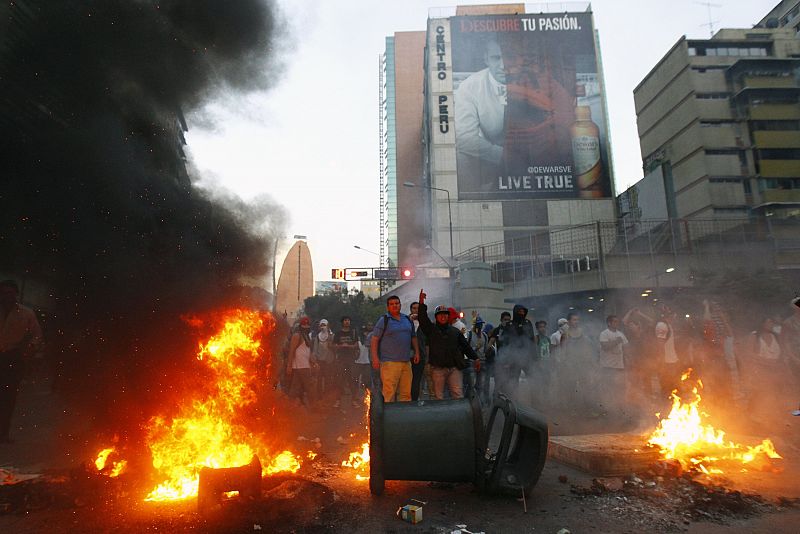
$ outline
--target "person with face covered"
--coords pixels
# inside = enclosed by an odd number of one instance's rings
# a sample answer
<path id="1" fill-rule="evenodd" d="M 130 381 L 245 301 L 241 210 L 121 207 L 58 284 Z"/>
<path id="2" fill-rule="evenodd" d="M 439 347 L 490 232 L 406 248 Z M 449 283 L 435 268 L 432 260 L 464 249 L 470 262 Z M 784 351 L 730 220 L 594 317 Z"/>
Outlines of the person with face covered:
<path id="1" fill-rule="evenodd" d="M 311 371 L 312 364 L 316 366 L 311 350 L 312 344 L 310 334 L 310 318 L 302 317 L 299 322 L 299 327 L 290 340 L 286 370 L 287 379 L 290 379 L 289 398 L 295 398 L 302 404 L 305 398 L 306 405 L 310 406 L 314 399 Z"/>
<path id="2" fill-rule="evenodd" d="M 434 311 L 435 324 L 430 321 L 425 302 L 426 295 L 422 289 L 419 295 L 419 326 L 425 335 L 428 343 L 428 355 L 432 372 L 434 399 L 443 400 L 446 385 L 452 399 L 458 399 L 463 398 L 463 377 L 462 370 L 467 366 L 464 356 L 474 361 L 475 368 L 480 370 L 480 361 L 467 340 L 458 329 L 450 324 L 450 313 L 446 306 L 437 306 Z"/>
<path id="3" fill-rule="evenodd" d="M 312 351 L 314 357 L 320 367 L 317 390 L 318 398 L 322 398 L 325 393 L 333 390 L 336 375 L 335 364 L 336 357 L 333 344 L 333 332 L 330 330 L 329 323 L 325 318 L 319 321 L 319 331 L 313 336 Z"/>
<path id="4" fill-rule="evenodd" d="M 536 332 L 531 322 L 527 317 L 528 309 L 522 305 L 518 304 L 513 307 L 511 321 L 502 326 L 502 333 L 499 338 L 500 342 L 495 371 L 498 390 L 508 395 L 516 395 L 519 383 L 520 373 L 523 369 L 529 370 L 531 363 L 538 358 L 538 347 L 536 341 Z"/>

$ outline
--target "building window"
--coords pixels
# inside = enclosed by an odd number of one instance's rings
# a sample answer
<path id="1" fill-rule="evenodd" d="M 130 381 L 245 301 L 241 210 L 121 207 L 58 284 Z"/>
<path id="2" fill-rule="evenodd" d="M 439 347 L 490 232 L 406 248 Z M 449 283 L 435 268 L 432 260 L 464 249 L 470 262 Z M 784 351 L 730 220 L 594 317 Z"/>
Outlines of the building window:
<path id="1" fill-rule="evenodd" d="M 724 92 L 711 92 L 707 93 L 696 93 L 696 99 L 710 99 L 714 100 L 721 99 L 726 99 L 730 97 L 730 93 Z"/>
<path id="2" fill-rule="evenodd" d="M 760 192 L 767 190 L 796 190 L 800 189 L 800 178 L 789 178 L 787 179 L 760 179 L 758 182 L 758 188 Z"/>
<path id="3" fill-rule="evenodd" d="M 736 124 L 738 121 L 726 120 L 718 120 L 714 121 L 702 120 L 699 123 L 701 127 L 708 128 L 730 127 Z"/>
<path id="4" fill-rule="evenodd" d="M 784 148 L 773 148 L 771 149 L 759 149 L 758 152 L 759 159 L 764 160 L 795 160 L 800 159 L 800 149 Z"/>
<path id="5" fill-rule="evenodd" d="M 705 73 L 707 71 L 724 70 L 730 67 L 730 65 L 703 65 L 702 67 L 698 66 L 693 66 L 689 68 L 694 71 L 701 73 Z"/>
<path id="6" fill-rule="evenodd" d="M 718 46 L 708 45 L 704 48 L 696 47 L 694 55 L 703 56 L 719 56 L 726 57 L 749 56 L 764 57 L 769 55 L 769 45 L 753 46 L 750 42 L 746 45 L 730 46 Z"/>
<path id="7" fill-rule="evenodd" d="M 751 131 L 795 131 L 800 130 L 800 121 L 794 120 L 759 120 L 755 121 L 750 121 Z"/>
<path id="8" fill-rule="evenodd" d="M 706 149 L 705 152 L 706 155 L 736 155 L 741 151 L 737 149 Z"/>
<path id="9" fill-rule="evenodd" d="M 713 177 L 709 178 L 709 183 L 738 183 L 742 182 L 745 178 L 737 177 Z"/>

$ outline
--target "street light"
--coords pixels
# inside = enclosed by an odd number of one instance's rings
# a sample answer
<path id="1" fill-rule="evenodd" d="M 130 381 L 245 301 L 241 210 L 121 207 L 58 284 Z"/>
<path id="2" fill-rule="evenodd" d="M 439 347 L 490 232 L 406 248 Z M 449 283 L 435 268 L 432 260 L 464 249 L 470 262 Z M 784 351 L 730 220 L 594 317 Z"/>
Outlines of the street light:
<path id="1" fill-rule="evenodd" d="M 363 248 L 358 245 L 353 245 L 354 248 L 368 253 L 373 254 L 377 256 L 381 256 L 379 254 L 370 250 L 366 249 Z"/>
<path id="2" fill-rule="evenodd" d="M 403 186 L 412 188 L 417 187 L 446 192 L 447 196 L 448 209 L 449 227 L 450 249 L 450 257 L 454 259 L 453 248 L 453 237 L 452 222 L 451 203 L 450 194 L 449 190 L 440 188 L 422 185 L 419 186 L 411 182 L 404 182 Z"/>

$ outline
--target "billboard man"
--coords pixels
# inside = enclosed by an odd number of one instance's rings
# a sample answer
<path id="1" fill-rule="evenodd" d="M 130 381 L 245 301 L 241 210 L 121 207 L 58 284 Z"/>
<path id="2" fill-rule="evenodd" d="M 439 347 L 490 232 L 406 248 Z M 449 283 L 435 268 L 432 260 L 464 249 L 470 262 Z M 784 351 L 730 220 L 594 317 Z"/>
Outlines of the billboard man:
<path id="1" fill-rule="evenodd" d="M 596 198 L 610 195 L 610 187 L 605 154 L 604 120 L 590 13 L 568 15 L 457 17 L 451 19 L 458 196 L 467 200 L 497 199 Z M 570 23 L 553 24 L 556 19 Z"/>
<path id="2" fill-rule="evenodd" d="M 456 121 L 456 140 L 458 151 L 463 154 L 481 159 L 486 163 L 499 168 L 503 159 L 503 144 L 505 137 L 505 112 L 507 104 L 507 95 L 506 76 L 501 49 L 494 37 L 486 41 L 484 53 L 484 61 L 486 68 L 472 74 L 461 83 L 455 95 Z"/>

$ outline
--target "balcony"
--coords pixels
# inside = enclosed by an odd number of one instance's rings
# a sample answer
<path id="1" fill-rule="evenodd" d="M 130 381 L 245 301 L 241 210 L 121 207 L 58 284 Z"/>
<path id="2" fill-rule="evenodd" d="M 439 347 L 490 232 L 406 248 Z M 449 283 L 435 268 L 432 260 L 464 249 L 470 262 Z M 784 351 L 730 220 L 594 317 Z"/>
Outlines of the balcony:
<path id="1" fill-rule="evenodd" d="M 755 131 L 753 134 L 753 143 L 758 148 L 800 148 L 800 131 Z"/>
<path id="2" fill-rule="evenodd" d="M 761 192 L 762 204 L 781 203 L 800 203 L 800 189 L 769 189 Z"/>
<path id="3" fill-rule="evenodd" d="M 800 119 L 800 106 L 796 104 L 761 104 L 759 105 L 754 105 L 749 108 L 749 119 L 754 120 L 781 120 Z"/>
<path id="4" fill-rule="evenodd" d="M 759 164 L 760 166 L 760 170 L 759 175 L 764 178 L 800 177 L 800 160 L 761 160 Z"/>
<path id="5" fill-rule="evenodd" d="M 744 88 L 752 89 L 771 88 L 790 88 L 797 87 L 797 83 L 793 76 L 747 76 L 742 80 L 744 84 Z"/>

